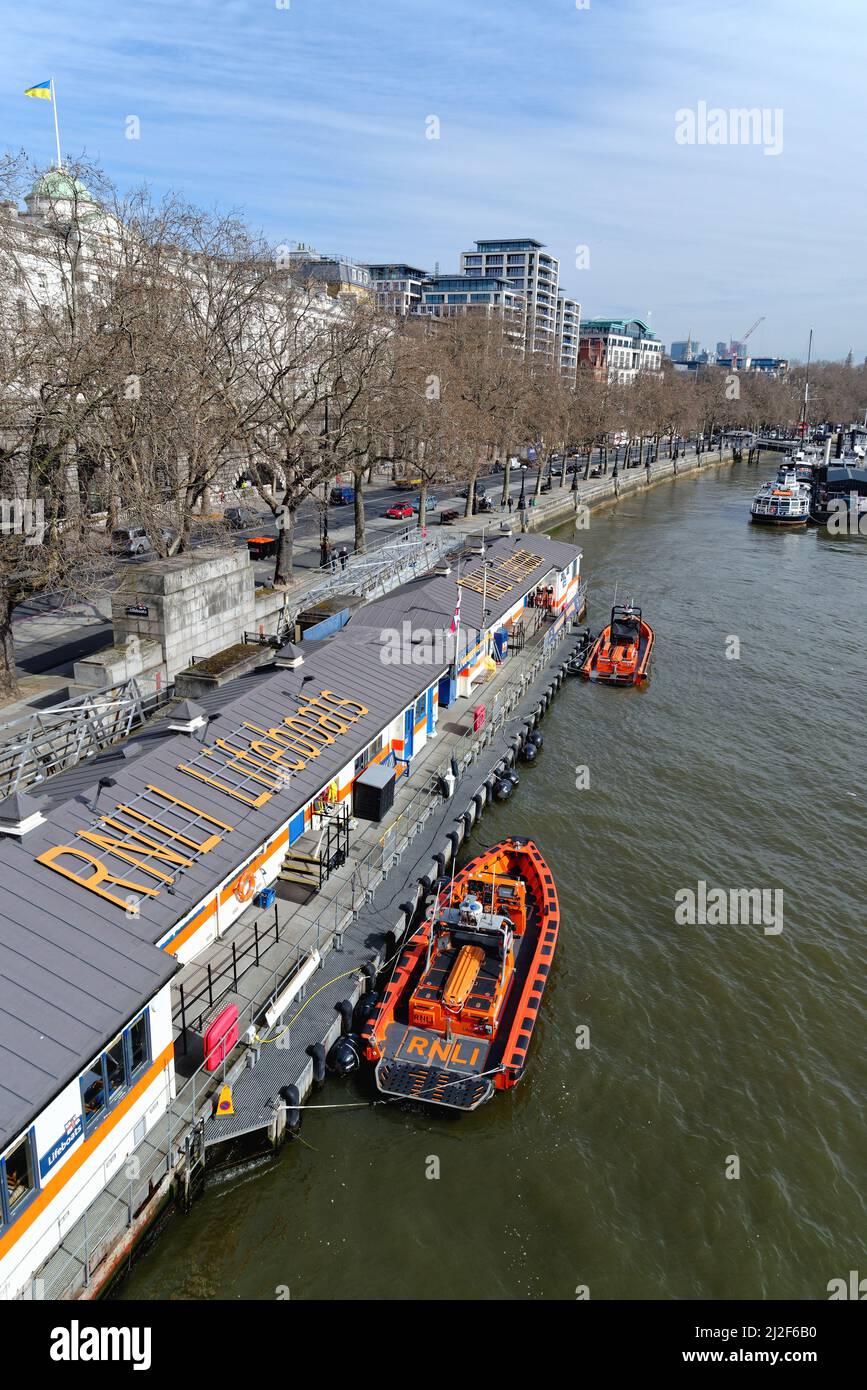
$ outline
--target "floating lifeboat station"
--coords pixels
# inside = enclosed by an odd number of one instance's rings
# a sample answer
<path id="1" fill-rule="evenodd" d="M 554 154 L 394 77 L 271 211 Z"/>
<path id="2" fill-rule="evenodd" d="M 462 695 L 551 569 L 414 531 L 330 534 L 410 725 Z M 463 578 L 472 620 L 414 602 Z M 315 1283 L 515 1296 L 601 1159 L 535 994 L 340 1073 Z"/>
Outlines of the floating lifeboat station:
<path id="1" fill-rule="evenodd" d="M 379 962 L 398 944 L 510 765 L 563 681 L 572 626 L 584 607 L 578 547 L 540 535 L 502 536 L 486 545 L 468 539 L 459 553 L 379 601 L 345 609 L 332 632 L 263 652 L 263 666 L 194 700 L 174 704 L 133 737 L 102 754 L 8 796 L 0 807 L 0 1295 L 6 1298 L 93 1298 L 106 1288 L 162 1213 L 192 1200 L 219 1154 L 240 1141 L 274 1148 L 299 1124 L 307 1096 L 325 1079 L 324 1059 L 371 985 Z"/>

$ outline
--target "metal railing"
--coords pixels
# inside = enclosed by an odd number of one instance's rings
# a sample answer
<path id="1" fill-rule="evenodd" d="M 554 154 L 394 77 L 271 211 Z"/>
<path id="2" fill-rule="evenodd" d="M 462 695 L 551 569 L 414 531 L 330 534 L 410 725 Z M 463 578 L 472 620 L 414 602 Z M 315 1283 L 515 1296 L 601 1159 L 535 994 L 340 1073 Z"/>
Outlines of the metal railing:
<path id="1" fill-rule="evenodd" d="M 0 798 L 33 785 L 69 768 L 125 738 L 171 697 L 171 686 L 145 693 L 136 678 L 33 713 L 0 727 Z"/>

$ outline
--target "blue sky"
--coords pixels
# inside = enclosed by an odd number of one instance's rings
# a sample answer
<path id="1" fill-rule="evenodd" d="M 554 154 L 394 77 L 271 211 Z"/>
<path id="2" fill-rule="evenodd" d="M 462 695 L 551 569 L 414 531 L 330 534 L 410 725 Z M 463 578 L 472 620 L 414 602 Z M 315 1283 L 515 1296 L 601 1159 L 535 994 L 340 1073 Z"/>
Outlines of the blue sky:
<path id="1" fill-rule="evenodd" d="M 404 259 L 427 268 L 453 269 L 476 237 L 535 235 L 561 258 L 561 285 L 581 301 L 583 313 L 646 316 L 666 343 L 691 333 L 705 344 L 744 332 L 761 313 L 767 317 L 750 341 L 754 353 L 804 356 L 811 325 L 818 357 L 867 356 L 864 160 L 867 5 L 863 0 L 588 0 L 443 0 L 113 0 L 32 0 L 14 7 L 7 1 L 0 71 L 1 144 L 52 161 L 53 131 L 48 103 L 23 98 L 23 88 L 55 75 L 64 150 L 98 160 L 122 190 L 146 180 L 159 192 L 173 187 L 198 202 L 237 210 L 275 242 L 304 241 L 366 260 Z M 759 145 L 677 144 L 675 112 L 709 108 L 759 107 L 783 111 L 783 152 L 769 157 Z M 125 138 L 129 115 L 141 119 L 141 139 Z M 576 247 L 589 247 L 589 269 L 576 268 Z M 439 140 L 425 138 L 429 116 L 439 118 Z"/>

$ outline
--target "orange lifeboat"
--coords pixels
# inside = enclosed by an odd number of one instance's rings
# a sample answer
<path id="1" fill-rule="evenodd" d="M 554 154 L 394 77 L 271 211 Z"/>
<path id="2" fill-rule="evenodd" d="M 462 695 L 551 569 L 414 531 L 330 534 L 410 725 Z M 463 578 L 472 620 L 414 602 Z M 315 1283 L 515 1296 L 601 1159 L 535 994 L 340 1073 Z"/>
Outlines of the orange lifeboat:
<path id="1" fill-rule="evenodd" d="M 629 602 L 612 607 L 610 623 L 603 629 L 590 648 L 581 667 L 580 674 L 585 679 L 617 685 L 633 685 L 647 680 L 650 673 L 650 661 L 654 640 L 654 632 L 644 620 L 640 609 Z"/>
<path id="2" fill-rule="evenodd" d="M 395 962 L 380 1001 L 361 1033 L 365 1057 L 374 1064 L 377 1089 L 390 1098 L 473 1111 L 500 1089 L 513 1088 L 521 1078 L 559 936 L 559 908 L 553 876 L 535 843 L 513 836 L 470 861 L 439 896 L 425 923 L 411 936 Z"/>

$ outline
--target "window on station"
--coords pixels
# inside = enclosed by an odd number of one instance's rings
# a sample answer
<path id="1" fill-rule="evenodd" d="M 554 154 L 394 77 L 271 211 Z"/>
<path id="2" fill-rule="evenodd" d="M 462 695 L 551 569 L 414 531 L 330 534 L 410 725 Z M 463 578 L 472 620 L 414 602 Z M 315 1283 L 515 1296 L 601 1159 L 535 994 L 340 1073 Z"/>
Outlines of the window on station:
<path id="1" fill-rule="evenodd" d="M 36 1174 L 33 1145 L 33 1132 L 31 1131 L 0 1158 L 0 1224 L 12 1221 L 26 1202 L 37 1190 Z"/>
<path id="2" fill-rule="evenodd" d="M 416 722 L 425 717 L 426 711 L 426 693 L 423 693 L 416 702 L 414 716 Z"/>
<path id="3" fill-rule="evenodd" d="M 105 1062 L 108 1100 L 111 1105 L 127 1088 L 126 1065 L 124 1042 L 122 1036 L 114 1042 L 104 1055 Z"/>
<path id="4" fill-rule="evenodd" d="M 129 1064 L 131 1076 L 135 1076 L 148 1062 L 147 1018 L 143 1013 L 132 1025 L 127 1032 L 129 1055 Z"/>
<path id="5" fill-rule="evenodd" d="M 83 1114 L 86 1129 L 92 1128 L 123 1095 L 150 1061 L 148 1018 L 146 1010 L 123 1031 L 85 1071 L 80 1078 Z"/>
<path id="6" fill-rule="evenodd" d="M 105 1087 L 102 1066 L 102 1059 L 98 1058 L 87 1070 L 80 1079 L 85 1124 L 88 1125 L 98 1119 L 106 1108 Z"/>
<path id="7" fill-rule="evenodd" d="M 354 764 L 354 771 L 357 776 L 377 755 L 383 749 L 383 736 L 379 735 L 376 739 L 371 742 L 356 758 Z"/>

